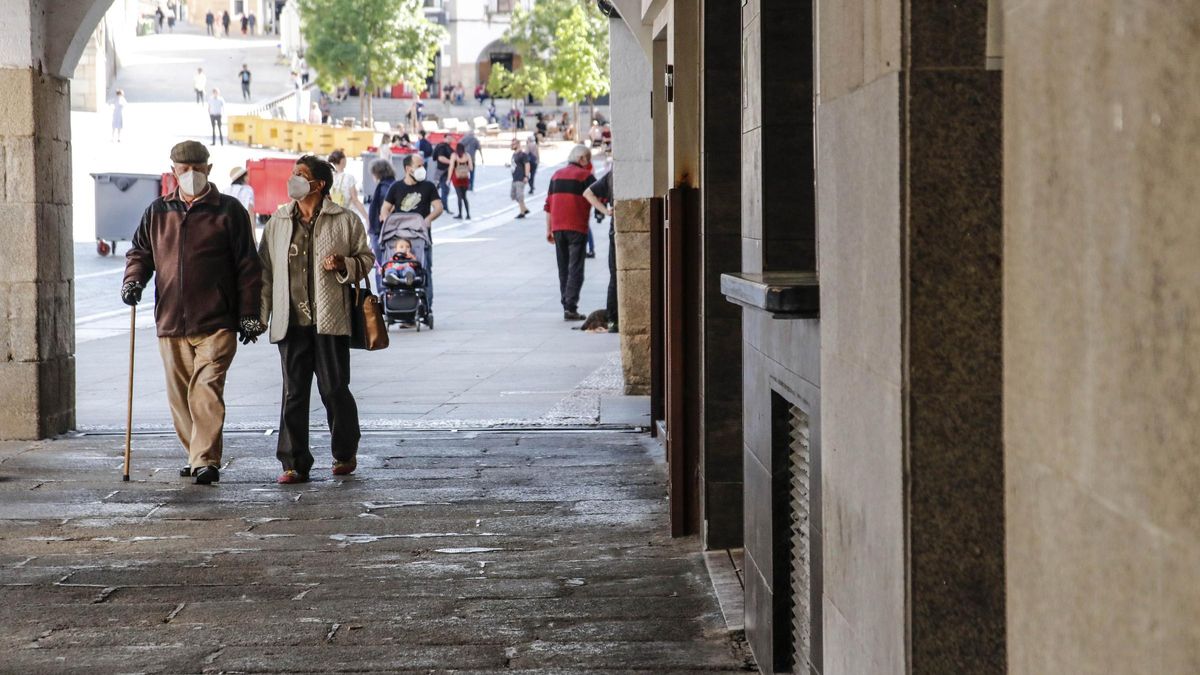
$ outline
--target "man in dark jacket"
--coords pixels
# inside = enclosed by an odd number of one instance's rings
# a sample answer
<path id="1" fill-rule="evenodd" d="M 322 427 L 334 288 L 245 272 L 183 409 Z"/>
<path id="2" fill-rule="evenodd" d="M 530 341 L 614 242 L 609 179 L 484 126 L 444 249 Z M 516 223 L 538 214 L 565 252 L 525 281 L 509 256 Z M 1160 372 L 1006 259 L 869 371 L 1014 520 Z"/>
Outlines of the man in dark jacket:
<path id="1" fill-rule="evenodd" d="M 149 278 L 154 275 L 156 303 L 154 309 L 160 351 L 166 374 L 168 398 L 176 431 L 190 461 L 180 476 L 194 476 L 197 484 L 208 484 L 219 480 L 225 410 L 223 392 L 227 372 L 236 351 L 238 332 L 244 345 L 253 341 L 265 330 L 259 319 L 262 273 L 247 212 L 237 199 L 220 193 L 207 179 L 211 167 L 207 148 L 201 143 L 187 140 L 171 148 L 172 171 L 180 187 L 151 203 L 144 213 L 129 250 L 121 296 L 126 305 L 136 305 Z"/>

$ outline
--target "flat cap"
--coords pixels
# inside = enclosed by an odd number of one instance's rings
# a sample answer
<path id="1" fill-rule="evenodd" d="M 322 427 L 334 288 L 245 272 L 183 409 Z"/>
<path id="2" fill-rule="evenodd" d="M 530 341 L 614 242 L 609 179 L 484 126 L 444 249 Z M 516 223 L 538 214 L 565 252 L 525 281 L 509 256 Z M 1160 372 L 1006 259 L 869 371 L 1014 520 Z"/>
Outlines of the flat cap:
<path id="1" fill-rule="evenodd" d="M 203 164 L 208 162 L 209 157 L 209 153 L 207 149 L 202 143 L 192 140 L 187 140 L 177 144 L 171 149 L 170 158 L 172 162 L 184 164 Z"/>

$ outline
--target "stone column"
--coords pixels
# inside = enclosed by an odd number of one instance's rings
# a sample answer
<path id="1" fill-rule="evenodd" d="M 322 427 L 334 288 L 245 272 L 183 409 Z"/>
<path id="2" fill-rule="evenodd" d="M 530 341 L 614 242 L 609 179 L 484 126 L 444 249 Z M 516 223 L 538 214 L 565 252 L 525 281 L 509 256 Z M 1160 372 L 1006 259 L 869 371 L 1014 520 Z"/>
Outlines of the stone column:
<path id="1" fill-rule="evenodd" d="M 0 439 L 34 439 L 62 433 L 74 426 L 74 388 L 73 261 L 71 215 L 71 175 L 69 98 L 68 81 L 28 68 L 0 68 L 0 177 L 0 312 Z"/>
<path id="2" fill-rule="evenodd" d="M 870 11 L 838 0 L 819 0 L 817 163 L 821 338 L 822 481 L 825 537 L 823 594 L 824 664 L 828 672 L 1005 673 L 1004 473 L 1001 419 L 1001 73 L 986 70 L 987 2 L 923 3 L 895 0 L 876 3 Z"/>
<path id="3" fill-rule="evenodd" d="M 650 257 L 649 252 L 650 208 L 649 203 L 654 182 L 653 129 L 650 123 L 650 94 L 652 89 L 650 63 L 637 39 L 623 19 L 610 20 L 611 110 L 613 135 L 615 216 L 621 341 L 625 394 L 648 395 L 650 386 Z"/>

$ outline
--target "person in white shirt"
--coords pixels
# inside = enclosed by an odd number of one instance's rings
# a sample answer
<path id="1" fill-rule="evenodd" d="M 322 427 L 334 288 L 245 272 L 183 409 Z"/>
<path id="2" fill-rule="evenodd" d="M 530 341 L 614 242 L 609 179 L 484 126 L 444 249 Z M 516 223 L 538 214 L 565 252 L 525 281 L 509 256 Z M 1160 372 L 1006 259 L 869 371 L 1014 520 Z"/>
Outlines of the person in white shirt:
<path id="1" fill-rule="evenodd" d="M 113 105 L 112 124 L 112 137 L 118 144 L 121 140 L 121 134 L 123 127 L 123 115 L 127 102 L 122 89 L 119 89 L 116 92 L 116 97 Z"/>
<path id="2" fill-rule="evenodd" d="M 223 146 L 223 133 L 222 120 L 225 101 L 220 94 L 219 89 L 215 88 L 212 91 L 212 95 L 208 103 L 208 109 L 210 120 L 212 127 L 212 145 L 217 144 L 218 138 Z"/>
<path id="3" fill-rule="evenodd" d="M 252 223 L 254 220 L 255 194 L 253 188 L 246 184 L 247 170 L 243 167 L 234 167 L 230 172 L 231 184 L 227 194 L 236 198 L 243 206 L 250 215 Z"/>
<path id="4" fill-rule="evenodd" d="M 348 158 L 343 150 L 337 149 L 327 157 L 334 170 L 334 178 L 329 198 L 337 204 L 346 208 L 360 216 L 365 223 L 368 216 L 366 208 L 360 197 L 356 179 L 354 175 L 346 172 Z"/>
<path id="5" fill-rule="evenodd" d="M 193 78 L 193 84 L 195 92 L 197 104 L 203 104 L 205 100 L 205 91 L 207 78 L 203 71 L 203 68 L 197 68 L 197 71 Z"/>

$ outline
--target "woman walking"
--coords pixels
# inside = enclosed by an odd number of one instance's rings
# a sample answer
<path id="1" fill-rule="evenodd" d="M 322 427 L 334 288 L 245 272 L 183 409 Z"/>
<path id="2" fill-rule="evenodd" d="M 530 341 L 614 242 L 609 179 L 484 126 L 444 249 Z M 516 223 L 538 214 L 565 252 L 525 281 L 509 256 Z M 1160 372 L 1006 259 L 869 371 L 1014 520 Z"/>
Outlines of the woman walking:
<path id="1" fill-rule="evenodd" d="M 309 417 L 311 386 L 314 374 L 330 428 L 334 475 L 348 475 L 355 470 L 360 431 L 356 402 L 350 390 L 350 366 L 349 345 L 351 304 L 349 286 L 366 278 L 375 264 L 362 224 L 356 216 L 328 198 L 334 178 L 331 164 L 308 154 L 298 159 L 288 183 L 288 195 L 293 201 L 280 207 L 268 222 L 258 250 L 263 267 L 262 321 L 270 326 L 270 341 L 278 345 L 283 371 L 282 411 L 276 455 L 284 469 L 277 482 L 281 484 L 306 483 L 315 460 L 309 449 Z"/>
<path id="2" fill-rule="evenodd" d="M 113 105 L 112 122 L 112 137 L 115 142 L 119 143 L 121 140 L 121 135 L 123 128 L 123 118 L 124 110 L 127 105 L 127 101 L 122 90 L 119 88 L 116 92 L 116 97 Z"/>
<path id="3" fill-rule="evenodd" d="M 459 141 L 452 156 L 449 170 L 451 183 L 455 189 L 458 205 L 458 213 L 453 219 L 462 219 L 464 206 L 466 210 L 466 219 L 471 220 L 469 201 L 468 203 L 467 192 L 470 186 L 470 179 L 473 169 L 473 159 L 467 152 L 463 143 Z"/>
<path id="4" fill-rule="evenodd" d="M 346 172 L 348 160 L 344 150 L 338 149 L 329 154 L 328 159 L 334 170 L 333 182 L 330 192 L 330 198 L 340 206 L 348 208 L 353 212 L 363 218 L 367 218 L 367 211 L 360 198 L 356 180 L 354 176 Z"/>

